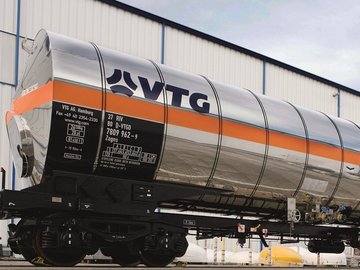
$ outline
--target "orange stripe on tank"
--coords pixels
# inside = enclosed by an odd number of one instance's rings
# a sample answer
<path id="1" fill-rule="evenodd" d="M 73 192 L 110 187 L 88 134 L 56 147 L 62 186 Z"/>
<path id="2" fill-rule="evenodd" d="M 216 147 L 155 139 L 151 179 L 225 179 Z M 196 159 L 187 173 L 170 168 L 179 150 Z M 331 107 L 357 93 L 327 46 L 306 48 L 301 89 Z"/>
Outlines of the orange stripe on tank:
<path id="1" fill-rule="evenodd" d="M 99 110 L 103 109 L 102 108 L 102 90 L 93 89 L 82 86 L 72 84 L 60 81 L 54 81 L 54 89 L 53 100 L 58 101 L 75 104 L 81 106 L 87 107 Z"/>
<path id="2" fill-rule="evenodd" d="M 106 106 L 107 111 L 116 113 L 123 114 L 130 116 L 164 123 L 164 108 L 161 104 L 157 104 L 129 97 L 122 96 L 115 94 L 107 93 Z"/>
<path id="3" fill-rule="evenodd" d="M 327 158 L 335 160 L 341 161 L 341 149 L 337 147 L 313 141 L 310 141 L 309 154 L 310 154 Z"/>
<path id="4" fill-rule="evenodd" d="M 270 131 L 269 138 L 269 144 L 272 146 L 282 148 L 299 152 L 303 152 L 306 153 L 306 140 L 302 138 L 291 136 L 284 134 L 272 131 Z"/>
<path id="5" fill-rule="evenodd" d="M 54 81 L 46 84 L 19 98 L 13 102 L 13 110 L 14 114 L 20 114 L 52 101 L 58 101 L 100 110 L 102 109 L 102 91 L 61 81 Z M 107 93 L 106 106 L 107 111 L 126 115 L 132 117 L 140 118 L 152 121 L 160 122 L 164 122 L 164 106 L 159 104 L 109 93 Z M 219 122 L 218 117 L 206 115 L 174 107 L 168 107 L 168 123 L 174 125 L 212 133 L 218 135 Z M 230 137 L 258 143 L 262 144 L 266 144 L 266 133 L 265 129 L 227 120 L 223 120 L 222 135 Z M 293 136 L 272 131 L 269 131 L 269 144 L 272 146 L 299 152 L 306 153 L 306 139 Z M 341 161 L 341 148 L 310 140 L 309 154 L 334 160 Z M 360 164 L 360 153 L 344 149 L 344 162 L 355 164 Z M 11 115 L 7 116 L 7 122 L 11 120 Z"/>
<path id="6" fill-rule="evenodd" d="M 6 123 L 8 126 L 9 122 L 10 124 L 11 118 L 15 115 L 17 114 L 13 111 L 8 111 L 6 114 Z"/>
<path id="7" fill-rule="evenodd" d="M 246 125 L 234 122 L 233 121 L 223 120 L 223 131 L 222 135 L 225 136 L 241 139 L 250 141 L 263 144 L 266 144 L 266 133 L 264 129 Z"/>
<path id="8" fill-rule="evenodd" d="M 348 163 L 356 164 L 360 164 L 360 154 L 356 152 L 349 150 L 345 150 L 344 153 L 344 161 Z"/>
<path id="9" fill-rule="evenodd" d="M 207 132 L 212 133 L 218 134 L 219 130 L 219 120 L 217 117 L 209 116 L 195 112 L 192 112 L 178 108 L 172 107 L 168 107 L 168 123 L 172 125 L 180 126 Z"/>
<path id="10" fill-rule="evenodd" d="M 51 101 L 52 101 L 53 89 L 53 82 L 50 82 L 42 86 L 37 89 L 30 92 L 25 95 L 20 97 L 14 101 L 12 105 L 12 109 L 16 114 L 20 114 L 47 103 Z"/>

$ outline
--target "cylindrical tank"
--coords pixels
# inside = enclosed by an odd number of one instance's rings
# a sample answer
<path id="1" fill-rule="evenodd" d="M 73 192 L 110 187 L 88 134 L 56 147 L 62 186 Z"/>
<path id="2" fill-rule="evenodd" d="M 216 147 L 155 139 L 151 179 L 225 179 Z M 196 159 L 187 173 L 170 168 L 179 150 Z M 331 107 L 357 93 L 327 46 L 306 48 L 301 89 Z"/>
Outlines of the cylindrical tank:
<path id="1" fill-rule="evenodd" d="M 221 205 L 278 209 L 287 197 L 296 197 L 298 202 L 344 205 L 357 210 L 360 200 L 360 129 L 356 124 L 318 112 L 298 107 L 286 102 L 255 94 L 249 90 L 236 88 L 212 81 L 204 76 L 190 74 L 146 60 L 130 56 L 89 43 L 41 30 L 35 39 L 20 86 L 16 93 L 11 112 L 6 115 L 9 137 L 17 170 L 24 177 L 30 177 L 34 185 L 46 180 L 53 170 L 61 170 L 115 177 L 119 179 L 133 179 L 145 181 L 163 181 L 217 188 L 231 191 L 231 196 L 200 196 L 203 202 Z"/>

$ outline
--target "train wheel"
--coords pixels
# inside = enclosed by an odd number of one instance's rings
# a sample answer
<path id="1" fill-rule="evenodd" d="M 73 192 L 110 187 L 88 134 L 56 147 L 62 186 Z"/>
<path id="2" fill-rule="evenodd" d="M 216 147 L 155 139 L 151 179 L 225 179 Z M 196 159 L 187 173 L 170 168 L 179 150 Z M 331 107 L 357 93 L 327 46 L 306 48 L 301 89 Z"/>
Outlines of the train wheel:
<path id="1" fill-rule="evenodd" d="M 119 244 L 114 247 L 106 248 L 102 248 L 101 250 L 104 255 L 112 257 L 114 263 L 116 263 L 124 267 L 134 267 L 141 263 L 139 252 L 132 244 L 133 243 L 123 243 Z"/>
<path id="2" fill-rule="evenodd" d="M 126 255 L 126 253 L 122 253 L 124 254 L 117 254 L 114 256 L 112 256 L 113 262 L 118 264 L 124 267 L 134 267 L 140 264 L 141 263 L 140 256 Z"/>
<path id="3" fill-rule="evenodd" d="M 53 247 L 48 247 L 50 248 L 43 247 L 43 243 L 47 242 L 52 241 L 51 236 L 46 235 L 46 231 L 41 230 L 41 228 L 37 228 L 35 232 L 34 239 L 34 248 L 36 253 L 40 255 L 41 258 L 43 258 L 44 262 L 52 266 L 65 267 L 73 266 L 77 264 L 83 260 L 86 254 L 82 249 L 69 247 L 64 248 L 64 247 L 59 248 Z"/>
<path id="4" fill-rule="evenodd" d="M 17 248 L 20 253 L 27 261 L 36 266 L 50 266 L 44 260 L 36 251 L 34 248 L 34 243 L 33 239 L 34 235 L 34 230 L 30 230 L 23 233 L 21 239 L 17 244 Z"/>
<path id="5" fill-rule="evenodd" d="M 36 266 L 50 266 L 44 259 L 37 254 L 33 248 L 25 248 L 27 249 L 23 249 L 21 254 L 25 259 L 26 260 L 32 264 Z"/>
<path id="6" fill-rule="evenodd" d="M 164 267 L 171 263 L 175 258 L 175 256 L 171 255 L 166 255 L 160 254 L 148 253 L 143 251 L 141 252 L 140 253 L 140 258 L 143 263 L 144 264 L 149 267 Z"/>

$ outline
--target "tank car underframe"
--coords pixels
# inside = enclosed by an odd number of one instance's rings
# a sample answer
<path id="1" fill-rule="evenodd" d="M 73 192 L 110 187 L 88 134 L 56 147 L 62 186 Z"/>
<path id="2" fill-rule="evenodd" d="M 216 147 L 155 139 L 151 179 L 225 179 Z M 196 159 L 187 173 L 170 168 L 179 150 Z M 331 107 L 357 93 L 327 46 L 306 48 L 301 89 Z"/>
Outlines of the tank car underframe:
<path id="1" fill-rule="evenodd" d="M 271 219 L 264 217 L 256 220 L 243 217 L 225 216 L 206 216 L 182 212 L 170 213 L 156 211 L 159 206 L 176 207 L 183 209 L 197 209 L 189 206 L 193 202 L 197 202 L 200 195 L 226 196 L 228 191 L 165 183 L 128 180 L 55 171 L 43 183 L 21 191 L 5 190 L 0 191 L 1 219 L 21 218 L 19 224 L 9 224 L 9 244 L 14 253 L 20 253 L 30 262 L 36 265 L 69 266 L 74 265 L 81 261 L 86 254 L 94 254 L 99 248 L 106 255 L 112 257 L 114 262 L 124 266 L 133 266 L 141 262 L 149 266 L 163 266 L 185 253 L 188 245 L 185 236 L 190 232 L 195 232 L 198 239 L 221 237 L 237 238 L 240 244 L 245 242 L 246 238 L 259 237 L 266 246 L 265 236 L 274 236 L 293 241 L 305 238 L 310 239 L 311 249 L 315 252 L 342 252 L 345 242 L 354 247 L 359 247 L 359 229 L 356 225 L 348 226 L 315 225 L 303 222 L 292 224 L 280 219 Z M 285 209 L 279 208 L 278 216 L 286 216 Z M 200 206 L 205 209 L 207 205 Z M 270 218 L 275 215 L 270 213 Z"/>

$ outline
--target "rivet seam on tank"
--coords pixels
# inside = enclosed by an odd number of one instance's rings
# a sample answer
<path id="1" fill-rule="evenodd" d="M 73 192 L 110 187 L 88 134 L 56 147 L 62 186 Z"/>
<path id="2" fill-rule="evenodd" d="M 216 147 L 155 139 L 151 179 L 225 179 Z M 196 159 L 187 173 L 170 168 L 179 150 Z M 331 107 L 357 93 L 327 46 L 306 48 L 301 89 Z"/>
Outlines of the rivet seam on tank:
<path id="1" fill-rule="evenodd" d="M 309 161 L 310 145 L 309 136 L 309 132 L 304 118 L 298 109 L 292 103 L 288 102 L 287 103 L 291 106 L 292 106 L 299 116 L 303 125 L 305 133 L 306 145 L 306 152 L 303 172 L 298 186 L 292 196 L 294 197 L 297 195 L 301 188 L 305 179 Z"/>
<path id="2" fill-rule="evenodd" d="M 162 144 L 159 157 L 158 163 L 154 173 L 153 179 L 155 180 L 157 178 L 158 170 L 159 172 L 161 166 L 164 153 L 166 144 L 167 133 L 168 125 L 168 100 L 165 91 L 164 87 L 162 93 L 163 93 L 164 107 L 164 128 L 163 135 Z M 159 76 L 162 83 L 165 83 L 165 80 L 160 68 L 154 61 L 150 60 L 148 61 L 155 67 L 157 71 Z"/>
<path id="3" fill-rule="evenodd" d="M 332 193 L 331 194 L 327 202 L 327 205 L 329 205 L 334 198 L 339 186 L 343 175 L 344 163 L 344 145 L 342 137 L 339 129 L 335 122 L 330 118 L 327 114 L 323 113 L 330 121 L 334 126 L 339 137 L 339 139 L 341 147 L 341 162 L 340 169 L 337 182 Z"/>

